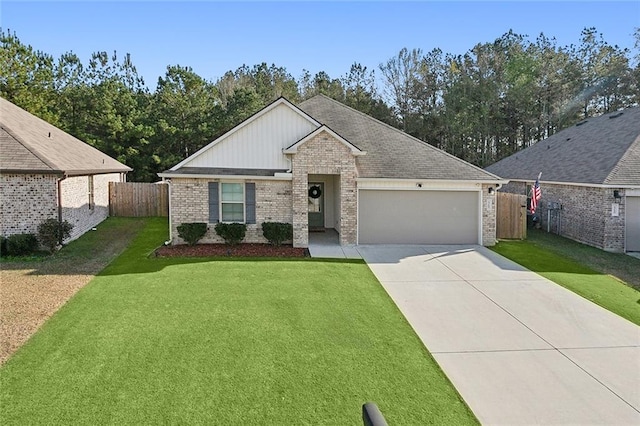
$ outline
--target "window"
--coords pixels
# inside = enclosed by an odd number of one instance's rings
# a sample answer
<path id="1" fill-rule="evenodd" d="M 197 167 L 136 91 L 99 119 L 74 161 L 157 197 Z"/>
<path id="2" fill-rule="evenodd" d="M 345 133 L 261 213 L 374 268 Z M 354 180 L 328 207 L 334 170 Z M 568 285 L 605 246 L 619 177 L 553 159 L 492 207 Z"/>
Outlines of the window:
<path id="1" fill-rule="evenodd" d="M 222 222 L 245 222 L 244 213 L 245 209 L 244 200 L 244 185 L 241 183 L 221 183 L 221 218 Z"/>
<path id="2" fill-rule="evenodd" d="M 95 176 L 92 175 L 88 176 L 88 204 L 89 210 L 93 210 L 95 206 L 94 197 L 94 177 Z"/>

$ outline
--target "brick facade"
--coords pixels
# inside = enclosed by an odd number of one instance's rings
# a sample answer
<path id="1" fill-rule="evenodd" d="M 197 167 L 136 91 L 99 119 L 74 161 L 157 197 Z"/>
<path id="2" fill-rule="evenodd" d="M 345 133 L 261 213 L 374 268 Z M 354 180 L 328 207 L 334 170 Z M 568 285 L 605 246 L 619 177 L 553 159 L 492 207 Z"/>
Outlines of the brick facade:
<path id="1" fill-rule="evenodd" d="M 57 218 L 57 176 L 53 175 L 31 174 L 1 174 L 0 179 L 0 235 L 5 236 L 24 233 L 31 233 L 36 234 L 38 225 L 46 219 Z"/>
<path id="2" fill-rule="evenodd" d="M 579 242 L 613 252 L 624 252 L 625 213 L 624 196 L 624 189 L 619 190 L 622 197 L 617 203 L 613 196 L 613 189 L 559 184 L 541 184 L 542 194 L 538 209 L 542 228 Z M 523 182 L 511 182 L 500 190 L 502 191 L 527 195 L 527 184 Z M 562 208 L 558 210 L 548 210 L 548 203 L 558 203 Z M 618 204 L 618 217 L 612 215 L 612 204 Z"/>
<path id="3" fill-rule="evenodd" d="M 256 186 L 256 224 L 248 224 L 244 242 L 255 243 L 265 243 L 261 228 L 261 222 L 270 221 L 292 223 L 294 235 L 293 245 L 297 247 L 308 247 L 308 190 L 309 176 L 314 174 L 314 179 L 324 176 L 336 176 L 340 178 L 334 180 L 339 187 L 333 200 L 341 245 L 357 244 L 357 177 L 356 158 L 349 148 L 326 132 L 322 132 L 298 147 L 296 154 L 291 154 L 292 180 L 247 180 L 243 182 L 254 182 Z M 209 204 L 208 183 L 226 181 L 218 179 L 202 179 L 173 177 L 171 181 L 171 220 L 173 244 L 185 244 L 178 235 L 177 226 L 183 223 L 196 222 L 209 223 Z M 486 183 L 482 187 L 482 239 L 485 246 L 495 245 L 496 240 L 496 199 L 495 192 L 489 193 L 488 189 L 495 186 Z M 222 239 L 215 234 L 214 224 L 210 224 L 209 229 L 200 243 L 223 243 Z M 237 177 L 231 176 L 228 181 L 238 181 Z"/>
<path id="4" fill-rule="evenodd" d="M 248 224 L 246 236 L 244 242 L 253 243 L 265 243 L 268 241 L 262 236 L 261 222 L 277 222 L 292 223 L 292 186 L 291 181 L 273 180 L 249 180 L 245 182 L 255 182 L 256 188 L 256 224 Z M 172 232 L 173 244 L 182 244 L 186 243 L 178 236 L 177 226 L 182 223 L 197 222 L 209 223 L 209 204 L 208 183 L 222 181 L 218 179 L 193 179 L 173 178 L 171 182 L 171 196 Z M 208 230 L 200 243 L 220 243 L 225 242 L 215 232 L 214 228 L 215 224 L 209 224 Z"/>
<path id="5" fill-rule="evenodd" d="M 357 174 L 354 156 L 348 148 L 324 131 L 298 148 L 298 152 L 292 155 L 292 180 L 246 180 L 256 184 L 256 224 L 248 224 L 244 242 L 255 243 L 267 243 L 262 234 L 261 223 L 269 221 L 292 223 L 294 234 L 293 244 L 297 247 L 308 247 L 308 175 L 340 175 L 339 205 L 340 209 L 340 244 L 355 244 L 357 229 L 356 180 Z M 195 222 L 209 222 L 209 206 L 208 183 L 214 181 L 220 183 L 221 179 L 202 179 L 172 178 L 171 185 L 172 233 L 173 244 L 184 244 L 183 240 L 178 237 L 177 226 L 182 223 Z M 220 243 L 224 241 L 215 233 L 214 224 L 210 224 L 209 229 L 200 243 Z M 229 181 L 235 180 L 231 176 Z"/>
<path id="6" fill-rule="evenodd" d="M 482 188 L 482 244 L 485 246 L 493 246 L 496 242 L 496 214 L 497 210 L 496 201 L 496 193 L 494 189 L 490 194 L 489 191 L 490 187 L 495 188 L 495 185 L 491 184 L 484 184 Z"/>
<path id="7" fill-rule="evenodd" d="M 356 186 L 357 170 L 354 156 L 349 148 L 326 132 L 322 132 L 297 148 L 297 153 L 292 155 L 293 210 L 294 246 L 299 247 L 308 247 L 308 175 L 339 175 L 340 231 L 340 245 L 347 245 L 356 244 L 357 234 L 357 190 Z"/>
<path id="8" fill-rule="evenodd" d="M 38 225 L 46 219 L 53 218 L 58 219 L 57 175 L 26 174 L 2 175 L 0 177 L 0 233 L 4 236 L 21 233 L 37 233 Z M 76 239 L 87 231 L 101 222 L 109 215 L 109 204 L 108 183 L 112 181 L 117 182 L 121 181 L 121 175 L 117 173 L 100 175 L 68 177 L 61 181 L 62 218 L 73 225 L 71 236 L 66 242 Z M 93 208 L 89 209 L 89 179 L 93 179 Z"/>
<path id="9" fill-rule="evenodd" d="M 106 219 L 109 214 L 109 190 L 108 186 L 109 182 L 121 182 L 120 174 L 116 173 L 111 174 L 107 174 L 88 176 L 80 176 L 68 177 L 61 182 L 62 198 L 62 218 L 73 225 L 73 229 L 69 241 L 77 238 Z M 93 179 L 93 196 L 92 203 L 90 206 L 89 181 Z"/>

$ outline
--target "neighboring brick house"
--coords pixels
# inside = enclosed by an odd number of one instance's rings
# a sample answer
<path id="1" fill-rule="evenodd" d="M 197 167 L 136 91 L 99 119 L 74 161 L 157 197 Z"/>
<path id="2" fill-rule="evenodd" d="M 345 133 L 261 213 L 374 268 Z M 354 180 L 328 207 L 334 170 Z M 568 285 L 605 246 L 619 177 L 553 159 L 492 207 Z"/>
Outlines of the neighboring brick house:
<path id="1" fill-rule="evenodd" d="M 46 219 L 53 218 L 67 221 L 73 225 L 71 237 L 67 241 L 75 239 L 108 217 L 109 206 L 108 182 L 123 182 L 130 168 L 74 137 L 0 97 L 0 235 L 5 236 L 22 233 L 37 233 L 38 225 Z"/>
<path id="2" fill-rule="evenodd" d="M 640 108 L 636 107 L 584 120 L 486 168 L 490 172 L 510 180 L 500 191 L 529 195 L 530 187 L 540 172 L 542 197 L 538 210 L 544 229 L 592 246 L 613 252 L 640 251 Z"/>
<path id="3" fill-rule="evenodd" d="M 307 248 L 310 228 L 332 228 L 338 232 L 340 244 L 478 244 L 491 245 L 495 243 L 495 189 L 507 182 L 497 177 L 360 112 L 322 95 L 318 95 L 296 106 L 282 97 L 194 154 L 158 176 L 170 182 L 170 205 L 171 239 L 173 244 L 183 243 L 176 232 L 178 224 L 190 222 L 242 222 L 247 224 L 246 242 L 266 242 L 261 233 L 261 222 L 274 221 L 292 223 L 294 231 L 293 245 Z M 211 225 L 202 242 L 221 242 Z"/>

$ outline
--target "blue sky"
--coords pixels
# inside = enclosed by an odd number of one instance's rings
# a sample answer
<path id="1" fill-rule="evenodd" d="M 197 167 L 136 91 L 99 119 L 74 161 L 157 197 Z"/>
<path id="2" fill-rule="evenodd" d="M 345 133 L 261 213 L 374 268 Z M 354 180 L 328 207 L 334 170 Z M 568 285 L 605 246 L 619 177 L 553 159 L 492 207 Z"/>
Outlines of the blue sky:
<path id="1" fill-rule="evenodd" d="M 149 86 L 154 89 L 158 77 L 164 74 L 167 65 L 191 66 L 202 77 L 213 80 L 244 64 L 251 66 L 263 62 L 285 67 L 297 79 L 305 68 L 312 73 L 324 71 L 336 79 L 348 72 L 352 63 L 358 62 L 379 74 L 378 65 L 398 53 L 401 48 L 421 48 L 424 52 L 436 48 L 455 54 L 464 53 L 476 43 L 493 41 L 510 29 L 534 39 L 541 32 L 556 38 L 561 46 L 578 42 L 583 27 L 596 27 L 609 43 L 632 49 L 634 27 L 640 27 L 640 2 L 551 2 L 416 1 L 412 2 L 228 2 L 206 1 L 189 2 L 143 1 L 92 2 L 88 1 L 56 2 L 3 1 L 0 7 L 0 22 L 2 27 L 16 32 L 21 41 L 56 57 L 67 51 L 73 51 L 86 63 L 93 51 L 116 51 L 120 54 L 130 53 L 134 64 Z"/>

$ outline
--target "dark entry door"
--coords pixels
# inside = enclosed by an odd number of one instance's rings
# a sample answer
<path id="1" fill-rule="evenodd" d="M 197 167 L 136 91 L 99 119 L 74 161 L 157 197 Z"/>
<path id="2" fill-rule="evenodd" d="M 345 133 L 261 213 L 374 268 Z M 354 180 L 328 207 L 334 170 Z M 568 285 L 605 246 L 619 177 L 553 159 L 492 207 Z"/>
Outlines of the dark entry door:
<path id="1" fill-rule="evenodd" d="M 313 229 L 324 228 L 325 225 L 324 220 L 324 183 L 308 183 L 308 223 L 309 229 Z"/>

